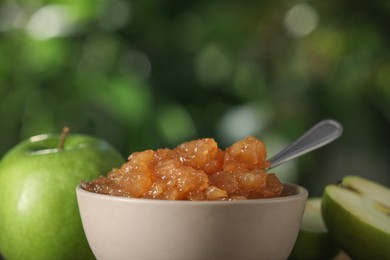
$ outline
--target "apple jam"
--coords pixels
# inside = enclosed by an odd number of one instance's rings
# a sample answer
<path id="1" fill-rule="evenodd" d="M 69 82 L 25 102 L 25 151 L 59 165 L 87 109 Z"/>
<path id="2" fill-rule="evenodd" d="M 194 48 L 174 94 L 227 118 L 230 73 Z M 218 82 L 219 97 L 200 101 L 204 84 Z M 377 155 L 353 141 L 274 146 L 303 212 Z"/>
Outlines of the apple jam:
<path id="1" fill-rule="evenodd" d="M 207 138 L 186 142 L 173 149 L 146 150 L 142 152 L 135 152 L 128 157 L 128 161 L 119 168 L 115 168 L 108 173 L 107 177 L 101 176 L 95 180 L 81 184 L 84 189 L 96 193 L 136 198 L 144 198 L 174 200 L 239 200 L 274 197 L 279 196 L 283 190 L 283 186 L 275 175 L 266 173 L 266 169 L 269 165 L 267 158 L 266 148 L 263 142 L 254 137 L 250 136 L 235 143 L 224 150 L 220 149 L 214 139 Z"/>

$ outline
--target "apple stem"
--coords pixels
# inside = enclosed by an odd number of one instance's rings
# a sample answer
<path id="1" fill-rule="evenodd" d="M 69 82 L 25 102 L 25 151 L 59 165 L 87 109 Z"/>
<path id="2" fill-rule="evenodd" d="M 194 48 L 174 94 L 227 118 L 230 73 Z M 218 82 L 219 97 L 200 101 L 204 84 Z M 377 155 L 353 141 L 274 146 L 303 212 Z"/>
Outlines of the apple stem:
<path id="1" fill-rule="evenodd" d="M 70 130 L 69 127 L 65 126 L 62 131 L 59 142 L 58 149 L 59 150 L 63 150 L 64 148 L 65 140 Z"/>

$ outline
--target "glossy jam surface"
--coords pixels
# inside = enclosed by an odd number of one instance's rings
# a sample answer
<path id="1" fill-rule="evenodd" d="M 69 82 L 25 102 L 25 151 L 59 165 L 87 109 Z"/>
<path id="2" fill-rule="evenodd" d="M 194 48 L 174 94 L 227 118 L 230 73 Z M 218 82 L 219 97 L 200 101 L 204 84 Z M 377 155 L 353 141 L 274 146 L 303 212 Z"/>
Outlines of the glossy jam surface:
<path id="1" fill-rule="evenodd" d="M 283 190 L 283 186 L 274 174 L 267 174 L 265 170 L 269 165 L 267 158 L 266 148 L 263 142 L 254 137 L 250 136 L 235 143 L 224 150 L 220 149 L 214 139 L 207 138 L 186 142 L 173 149 L 148 150 L 141 152 L 135 152 L 128 157 L 128 161 L 119 168 L 115 168 L 106 176 L 101 176 L 95 180 L 81 184 L 84 189 L 96 193 L 128 197 L 173 200 L 239 200 L 275 197 L 280 196 Z"/>

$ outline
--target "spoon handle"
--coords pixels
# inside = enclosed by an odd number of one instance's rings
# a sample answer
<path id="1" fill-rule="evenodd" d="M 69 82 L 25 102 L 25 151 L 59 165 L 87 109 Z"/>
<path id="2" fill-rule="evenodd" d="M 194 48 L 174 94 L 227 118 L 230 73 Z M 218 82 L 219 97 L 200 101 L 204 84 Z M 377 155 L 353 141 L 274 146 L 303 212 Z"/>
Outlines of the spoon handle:
<path id="1" fill-rule="evenodd" d="M 330 119 L 326 119 L 321 121 L 315 125 L 306 132 L 297 140 L 286 147 L 281 151 L 269 159 L 270 165 L 269 169 L 273 168 L 287 161 L 314 150 L 319 148 L 333 141 L 342 135 L 343 129 L 342 125 L 338 122 Z"/>

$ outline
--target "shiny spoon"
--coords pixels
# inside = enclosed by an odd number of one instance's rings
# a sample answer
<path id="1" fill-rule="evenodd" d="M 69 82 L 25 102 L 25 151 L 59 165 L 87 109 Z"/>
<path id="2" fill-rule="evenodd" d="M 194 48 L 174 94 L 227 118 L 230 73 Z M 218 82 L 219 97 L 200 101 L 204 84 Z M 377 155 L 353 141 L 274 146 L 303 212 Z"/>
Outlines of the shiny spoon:
<path id="1" fill-rule="evenodd" d="M 270 163 L 270 167 L 266 170 L 273 168 L 286 162 L 297 157 L 319 148 L 331 142 L 340 137 L 343 131 L 343 126 L 338 122 L 334 120 L 330 119 L 326 119 L 321 121 L 315 125 L 307 131 L 294 142 L 289 145 L 268 160 Z"/>

